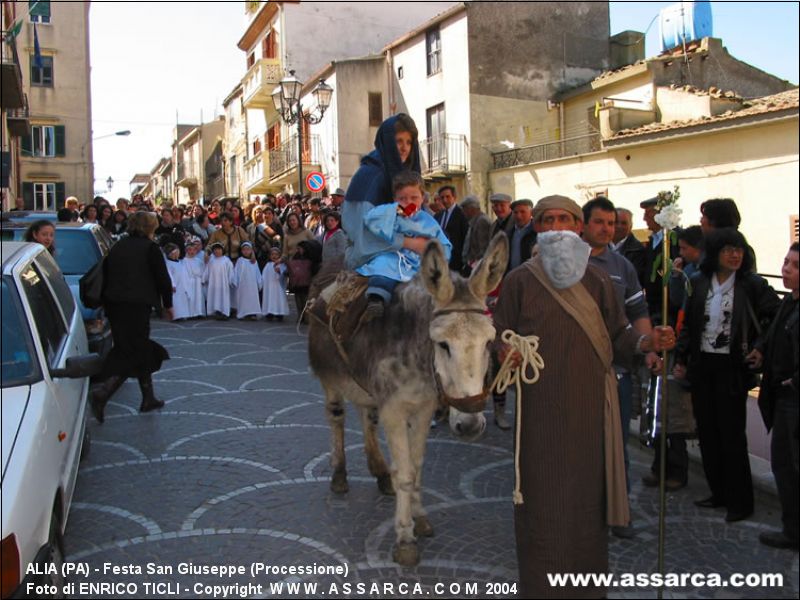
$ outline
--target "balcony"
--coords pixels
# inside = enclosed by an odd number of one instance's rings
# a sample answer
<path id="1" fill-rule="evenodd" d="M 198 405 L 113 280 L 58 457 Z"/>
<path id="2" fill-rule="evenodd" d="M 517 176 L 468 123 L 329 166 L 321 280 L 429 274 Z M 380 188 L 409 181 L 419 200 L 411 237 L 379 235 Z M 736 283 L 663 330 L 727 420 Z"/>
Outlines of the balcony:
<path id="1" fill-rule="evenodd" d="M 26 94 L 23 94 L 23 105 L 21 108 L 7 109 L 6 114 L 8 131 L 11 136 L 22 137 L 30 133 L 29 108 Z"/>
<path id="2" fill-rule="evenodd" d="M 176 186 L 188 188 L 196 187 L 198 184 L 198 168 L 196 163 L 192 162 L 185 162 L 181 163 L 178 163 L 177 169 Z"/>
<path id="3" fill-rule="evenodd" d="M 4 31 L 0 45 L 1 65 L 2 69 L 0 83 L 0 108 L 5 109 L 23 108 L 24 104 L 24 92 L 22 74 L 19 58 L 16 47 L 16 39 L 8 36 Z"/>
<path id="4" fill-rule="evenodd" d="M 601 151 L 601 137 L 599 132 L 558 141 L 523 147 L 493 154 L 494 169 L 499 169 L 531 164 L 564 158 L 567 157 Z"/>
<path id="5" fill-rule="evenodd" d="M 429 179 L 448 179 L 455 175 L 464 175 L 468 171 L 469 155 L 469 148 L 465 134 L 448 134 L 444 133 L 420 142 L 422 169 L 423 177 Z"/>
<path id="6" fill-rule="evenodd" d="M 248 109 L 257 108 L 274 110 L 271 94 L 275 87 L 279 84 L 283 74 L 279 58 L 272 59 L 262 58 L 257 61 L 248 71 L 242 80 L 243 92 L 243 106 Z"/>
<path id="7" fill-rule="evenodd" d="M 259 152 L 244 163 L 244 182 L 246 190 L 250 194 L 263 194 L 270 191 L 269 170 L 269 154 L 266 152 Z"/>
<path id="8" fill-rule="evenodd" d="M 294 178 L 298 165 L 298 139 L 295 135 L 275 149 L 269 151 L 269 179 L 271 186 L 297 183 Z M 313 170 L 320 170 L 321 142 L 319 135 L 310 135 L 308 144 L 303 150 L 302 161 L 304 173 Z"/>

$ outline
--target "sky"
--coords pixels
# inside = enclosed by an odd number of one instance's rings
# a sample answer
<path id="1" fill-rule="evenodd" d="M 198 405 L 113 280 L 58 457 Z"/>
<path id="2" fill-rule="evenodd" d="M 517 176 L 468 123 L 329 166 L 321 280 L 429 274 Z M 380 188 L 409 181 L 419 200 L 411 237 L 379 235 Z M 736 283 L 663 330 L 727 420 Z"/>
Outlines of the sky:
<path id="1" fill-rule="evenodd" d="M 161 157 L 169 154 L 174 124 L 207 121 L 223 113 L 222 102 L 245 74 L 245 55 L 236 45 L 245 30 L 244 2 L 237 0 L 225 2 L 92 2 L 90 14 L 95 190 L 111 198 L 130 195 L 129 182 L 136 173 L 148 173 Z M 715 37 L 720 37 L 733 56 L 784 79 L 798 84 L 798 2 L 711 2 Z M 659 54 L 658 11 L 674 2 L 610 2 L 611 35 L 626 30 L 646 31 L 646 56 Z M 113 136 L 115 131 L 131 130 L 129 137 Z M 110 176 L 115 183 L 108 191 L 106 181 Z M 309 43 L 321 43 L 312 35 Z"/>

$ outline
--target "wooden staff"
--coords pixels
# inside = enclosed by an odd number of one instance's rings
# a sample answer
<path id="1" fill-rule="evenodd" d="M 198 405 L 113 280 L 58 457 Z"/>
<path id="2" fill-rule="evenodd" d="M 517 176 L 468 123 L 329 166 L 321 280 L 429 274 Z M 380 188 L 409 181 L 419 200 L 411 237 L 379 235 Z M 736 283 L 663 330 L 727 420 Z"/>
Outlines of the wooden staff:
<path id="1" fill-rule="evenodd" d="M 664 565 L 666 498 L 666 442 L 668 422 L 668 389 L 669 361 L 668 350 L 662 349 L 662 378 L 660 406 L 660 430 L 659 493 L 660 497 L 659 516 L 658 571 L 663 578 L 665 574 Z M 671 231 L 665 229 L 663 242 L 662 287 L 662 326 L 668 326 L 668 308 L 669 304 L 668 283 L 670 272 L 670 245 Z M 663 585 L 658 590 L 657 596 L 659 600 L 663 599 Z"/>

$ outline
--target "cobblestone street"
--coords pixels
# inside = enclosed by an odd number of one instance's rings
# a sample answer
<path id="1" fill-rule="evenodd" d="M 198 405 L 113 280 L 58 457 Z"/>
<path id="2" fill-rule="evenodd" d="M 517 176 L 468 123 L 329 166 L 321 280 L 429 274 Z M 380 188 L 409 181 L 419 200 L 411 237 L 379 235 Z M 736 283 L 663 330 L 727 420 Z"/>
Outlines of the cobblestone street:
<path id="1" fill-rule="evenodd" d="M 153 337 L 168 348 L 172 358 L 155 377 L 157 395 L 168 403 L 161 412 L 138 414 L 139 392 L 135 380 L 128 380 L 107 407 L 105 425 L 91 421 L 92 449 L 82 465 L 66 532 L 66 560 L 89 564 L 89 577 L 73 576 L 76 597 L 87 597 L 78 586 L 92 582 L 136 584 L 136 592 L 121 595 L 118 588 L 94 590 L 93 597 L 212 597 L 210 586 L 242 586 L 228 591 L 227 597 L 342 597 L 350 584 L 352 597 L 373 596 L 411 596 L 415 587 L 429 597 L 512 595 L 504 586 L 517 580 L 510 492 L 513 486 L 512 434 L 490 424 L 486 435 L 476 443 L 459 442 L 443 426 L 432 431 L 426 452 L 423 499 L 436 535 L 420 542 L 422 561 L 416 569 L 401 569 L 392 562 L 394 499 L 381 495 L 365 464 L 362 435 L 355 412 L 349 407 L 346 440 L 350 493 L 338 497 L 329 490 L 329 437 L 320 385 L 309 373 L 305 339 L 291 323 L 231 322 L 153 322 Z M 723 510 L 698 510 L 691 501 L 704 496 L 706 489 L 698 464 L 693 464 L 689 488 L 669 495 L 666 571 L 677 573 L 781 573 L 784 577 L 783 588 L 683 588 L 666 591 L 665 598 L 798 598 L 798 553 L 768 549 L 757 542 L 759 530 L 778 525 L 780 514 L 775 497 L 758 492 L 754 519 L 726 525 Z M 658 491 L 641 486 L 640 477 L 649 466 L 650 454 L 637 446 L 632 449 L 632 506 L 637 534 L 633 540 L 610 539 L 611 573 L 654 573 L 657 559 Z M 346 574 L 314 575 L 250 575 L 253 562 L 281 566 L 346 566 Z M 244 567 L 246 573 L 220 577 L 212 574 L 179 573 L 179 565 Z M 655 597 L 655 590 L 609 589 L 609 597 Z M 293 594 L 270 583 L 319 584 Z M 173 568 L 172 574 L 146 574 L 147 563 Z M 121 568 L 140 567 L 144 574 L 104 571 L 104 563 Z M 160 582 L 171 587 L 144 586 Z"/>

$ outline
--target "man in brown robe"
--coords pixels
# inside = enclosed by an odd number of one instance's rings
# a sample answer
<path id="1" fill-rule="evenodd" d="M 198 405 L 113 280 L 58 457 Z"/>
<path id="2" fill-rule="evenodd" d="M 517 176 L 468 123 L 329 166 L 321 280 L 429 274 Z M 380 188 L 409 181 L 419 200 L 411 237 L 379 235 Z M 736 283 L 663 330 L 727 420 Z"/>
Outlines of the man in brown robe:
<path id="1" fill-rule="evenodd" d="M 574 232 L 560 237 L 585 256 L 571 277 L 541 254 L 508 274 L 493 317 L 498 334 L 509 329 L 522 336 L 539 335 L 539 352 L 545 363 L 537 383 L 524 386 L 518 425 L 521 429 L 518 449 L 522 503 L 515 506 L 515 525 L 521 597 L 589 598 L 606 596 L 604 587 L 551 587 L 547 575 L 563 573 L 604 573 L 608 572 L 607 526 L 627 523 L 628 511 L 617 399 L 615 395 L 616 385 L 611 364 L 631 364 L 634 355 L 674 345 L 674 334 L 670 328 L 660 328 L 651 336 L 640 336 L 630 328 L 607 274 L 588 264 L 589 246 L 571 238 L 582 230 L 582 211 L 574 201 L 561 195 L 541 199 L 533 212 L 538 232 L 559 231 Z M 543 236 L 541 246 L 554 236 Z"/>

